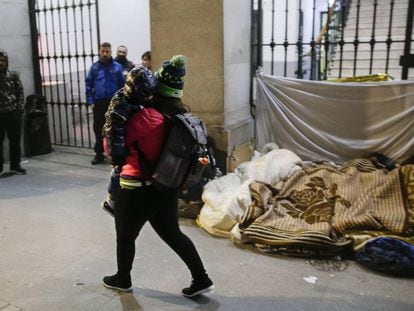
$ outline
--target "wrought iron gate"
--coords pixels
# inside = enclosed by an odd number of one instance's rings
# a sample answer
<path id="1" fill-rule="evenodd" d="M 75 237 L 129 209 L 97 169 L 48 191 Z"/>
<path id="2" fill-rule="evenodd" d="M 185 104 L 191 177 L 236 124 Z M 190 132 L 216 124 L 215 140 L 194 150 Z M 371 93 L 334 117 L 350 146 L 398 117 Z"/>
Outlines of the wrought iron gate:
<path id="1" fill-rule="evenodd" d="M 334 78 L 349 77 L 381 73 L 390 75 L 397 79 L 414 79 L 414 70 L 409 71 L 409 67 L 414 67 L 413 41 L 412 34 L 413 28 L 414 0 L 259 0 L 252 0 L 252 73 L 260 66 L 266 73 L 314 80 L 323 80 Z"/>
<path id="2" fill-rule="evenodd" d="M 58 145 L 91 148 L 94 143 L 94 137 L 91 133 L 92 121 L 91 109 L 86 105 L 85 84 L 85 77 L 89 68 L 98 57 L 97 51 L 100 42 L 99 33 L 99 23 L 98 0 L 91 1 L 75 0 L 29 0 L 29 11 L 31 24 L 32 46 L 33 50 L 36 92 L 45 96 L 47 102 L 52 143 Z"/>

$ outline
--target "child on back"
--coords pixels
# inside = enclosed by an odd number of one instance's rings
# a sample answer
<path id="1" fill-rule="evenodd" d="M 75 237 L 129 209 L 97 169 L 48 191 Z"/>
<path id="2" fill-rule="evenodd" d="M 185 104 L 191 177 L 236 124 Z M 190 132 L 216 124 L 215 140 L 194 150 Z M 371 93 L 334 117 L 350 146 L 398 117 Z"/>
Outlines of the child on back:
<path id="1" fill-rule="evenodd" d="M 124 87 L 116 92 L 111 101 L 105 116 L 106 121 L 103 129 L 104 145 L 106 153 L 111 157 L 111 163 L 113 167 L 111 174 L 110 181 L 108 185 L 108 194 L 107 198 L 102 204 L 103 209 L 113 215 L 114 211 L 114 202 L 119 189 L 119 174 L 122 167 L 125 163 L 126 150 L 125 145 L 125 129 L 126 123 L 129 117 L 149 104 L 152 96 L 156 88 L 156 81 L 150 70 L 138 65 L 127 74 Z"/>

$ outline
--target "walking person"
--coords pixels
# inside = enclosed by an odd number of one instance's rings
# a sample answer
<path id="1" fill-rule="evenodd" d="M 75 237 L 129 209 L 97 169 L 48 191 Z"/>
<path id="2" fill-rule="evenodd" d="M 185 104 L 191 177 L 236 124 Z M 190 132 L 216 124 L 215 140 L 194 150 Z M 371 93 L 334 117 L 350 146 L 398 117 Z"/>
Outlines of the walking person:
<path id="1" fill-rule="evenodd" d="M 122 45 L 120 45 L 117 49 L 115 61 L 122 65 L 123 71 L 124 78 L 135 66 L 135 64 L 127 59 L 128 50 L 126 46 Z"/>
<path id="2" fill-rule="evenodd" d="M 23 86 L 17 73 L 8 70 L 8 54 L 0 49 L 0 146 L 0 174 L 2 174 L 4 161 L 3 154 L 3 143 L 6 133 L 9 140 L 10 173 L 19 174 L 26 174 L 26 170 L 22 168 L 20 164 L 21 160 L 21 149 L 20 147 L 21 137 L 22 117 L 24 109 L 24 97 Z"/>
<path id="3" fill-rule="evenodd" d="M 126 149 L 125 144 L 125 129 L 127 120 L 134 114 L 148 104 L 156 88 L 156 81 L 151 71 L 141 66 L 137 66 L 128 73 L 126 79 L 124 87 L 115 93 L 111 101 L 108 109 L 105 115 L 106 121 L 103 128 L 103 133 L 106 147 L 105 151 L 111 159 L 112 169 L 110 181 L 108 185 L 108 194 L 107 199 L 102 204 L 102 208 L 113 216 L 114 212 L 114 204 L 116 196 L 119 191 L 119 176 L 122 166 L 125 162 Z"/>
<path id="4" fill-rule="evenodd" d="M 100 45 L 99 54 L 100 59 L 92 65 L 86 78 L 86 88 L 87 104 L 92 106 L 93 114 L 93 128 L 96 140 L 94 149 L 95 153 L 95 157 L 90 163 L 94 165 L 104 162 L 102 129 L 105 122 L 105 115 L 112 97 L 116 91 L 123 87 L 125 80 L 122 67 L 120 64 L 113 60 L 112 56 L 111 45 L 106 42 Z"/>
<path id="5" fill-rule="evenodd" d="M 118 270 L 115 275 L 104 277 L 103 282 L 105 287 L 125 292 L 132 291 L 130 275 L 135 254 L 135 242 L 144 224 L 148 221 L 156 232 L 177 254 L 184 262 L 190 270 L 193 280 L 190 286 L 182 290 L 183 296 L 190 297 L 211 291 L 215 287 L 207 274 L 198 252 L 193 243 L 180 229 L 178 221 L 178 192 L 163 192 L 156 189 L 151 183 L 151 170 L 158 161 L 169 130 L 168 120 L 176 115 L 187 111 L 181 100 L 183 92 L 185 69 L 184 56 L 178 55 L 163 64 L 162 68 L 155 74 L 158 80 L 157 92 L 154 97 L 152 107 L 146 106 L 131 117 L 127 123 L 126 129 L 125 144 L 128 151 L 126 158 L 126 164 L 122 166 L 120 181 L 121 188 L 116 198 L 115 205 L 115 222 L 117 241 L 117 262 Z"/>

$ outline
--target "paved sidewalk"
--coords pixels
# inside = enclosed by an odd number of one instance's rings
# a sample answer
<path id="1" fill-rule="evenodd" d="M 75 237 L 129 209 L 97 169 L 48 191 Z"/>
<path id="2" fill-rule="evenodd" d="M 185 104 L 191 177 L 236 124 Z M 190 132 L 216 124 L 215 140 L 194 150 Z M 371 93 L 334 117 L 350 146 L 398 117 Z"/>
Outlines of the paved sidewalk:
<path id="1" fill-rule="evenodd" d="M 0 310 L 219 310 L 408 310 L 414 310 L 413 280 L 393 278 L 368 271 L 352 261 L 344 262 L 339 268 L 347 267 L 342 271 L 321 271 L 304 259 L 264 255 L 249 247 L 236 246 L 230 240 L 211 237 L 196 225 L 194 221 L 184 219 L 180 221 L 184 232 L 190 236 L 198 248 L 216 287 L 215 293 L 191 300 L 180 296 L 180 289 L 190 284 L 190 275 L 181 261 L 155 234 L 147 224 L 137 241 L 137 249 L 133 272 L 134 292 L 129 294 L 119 294 L 103 287 L 101 283 L 102 276 L 116 272 L 114 219 L 98 208 L 105 195 L 110 165 L 90 166 L 91 156 L 58 152 L 52 154 L 30 158 L 23 165 L 29 172 L 24 176 L 12 176 L 0 179 Z M 311 284 L 303 278 L 316 277 L 316 284 Z"/>

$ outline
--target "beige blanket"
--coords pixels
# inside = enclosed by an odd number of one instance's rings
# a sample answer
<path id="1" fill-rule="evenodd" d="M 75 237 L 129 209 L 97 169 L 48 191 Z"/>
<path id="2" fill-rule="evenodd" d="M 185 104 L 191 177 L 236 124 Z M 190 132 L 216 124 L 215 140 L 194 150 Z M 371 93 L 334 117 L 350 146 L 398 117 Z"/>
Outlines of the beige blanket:
<path id="1" fill-rule="evenodd" d="M 318 248 L 341 248 L 352 243 L 352 235 L 362 231 L 371 230 L 384 232 L 384 235 L 412 235 L 414 224 L 413 204 L 409 205 L 408 184 L 412 184 L 411 190 L 414 194 L 414 174 L 411 166 L 395 169 L 391 171 L 384 169 L 377 169 L 369 159 L 357 159 L 349 162 L 339 168 L 334 167 L 328 164 L 318 164 L 303 170 L 297 171 L 283 184 L 274 186 L 254 181 L 250 186 L 253 202 L 246 210 L 241 222 L 240 228 L 244 238 L 256 243 L 274 246 L 300 246 Z"/>

